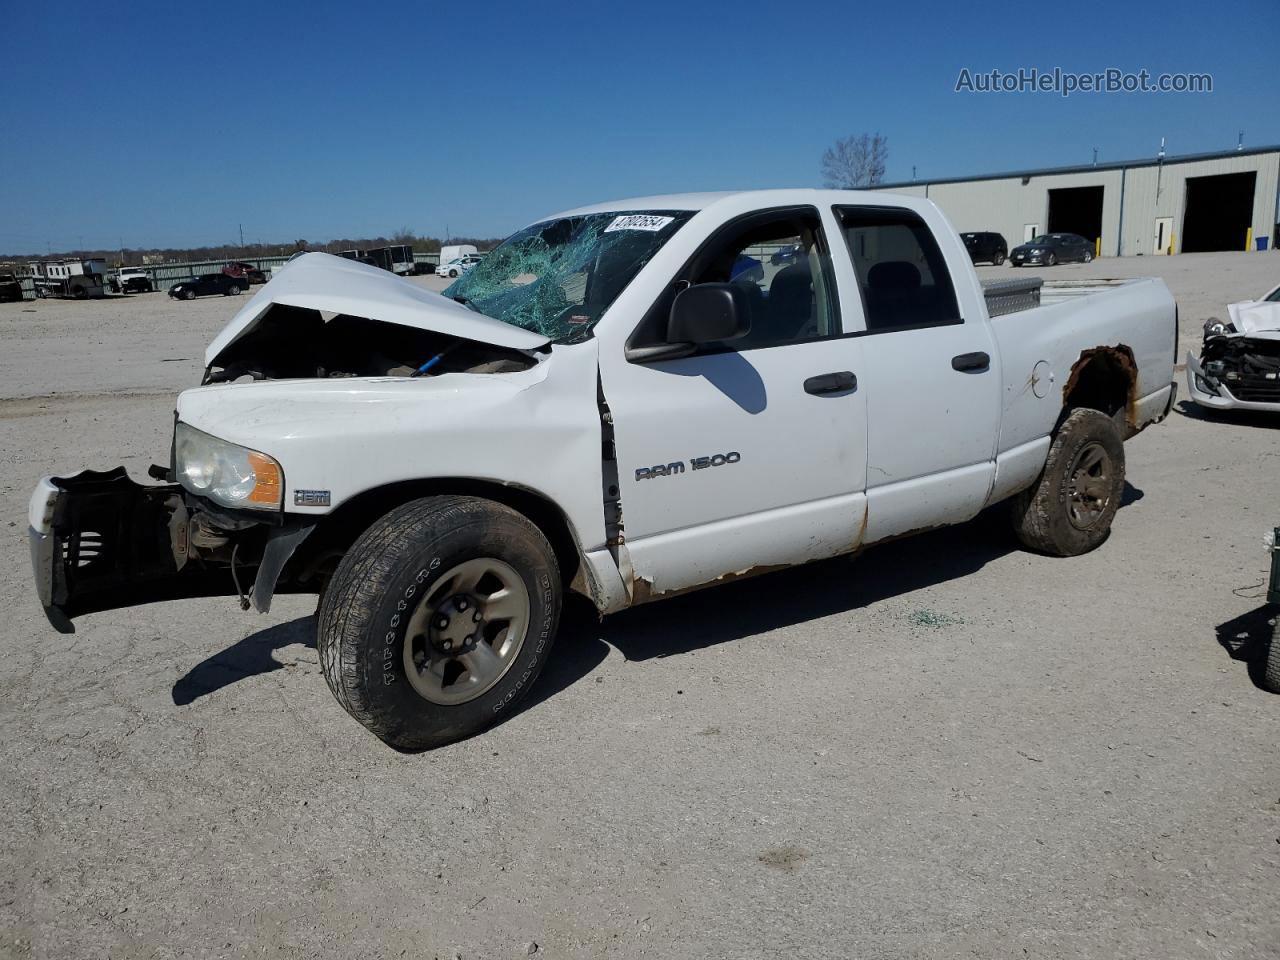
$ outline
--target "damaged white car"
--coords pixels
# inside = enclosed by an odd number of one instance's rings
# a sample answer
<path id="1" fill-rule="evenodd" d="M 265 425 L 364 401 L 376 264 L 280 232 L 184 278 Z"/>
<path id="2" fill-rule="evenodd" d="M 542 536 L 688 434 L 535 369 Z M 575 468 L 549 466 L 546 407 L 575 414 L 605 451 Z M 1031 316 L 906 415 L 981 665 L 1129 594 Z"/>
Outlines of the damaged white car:
<path id="1" fill-rule="evenodd" d="M 1280 285 L 1258 300 L 1228 304 L 1229 322 L 1212 319 L 1205 323 L 1203 345 L 1200 358 L 1188 353 L 1186 360 L 1186 372 L 1189 394 L 1196 403 L 1213 409 L 1236 410 L 1280 411 Z"/>
<path id="2" fill-rule="evenodd" d="M 1175 302 L 1159 279 L 1050 284 L 1031 278 L 982 287 L 961 240 L 931 201 L 883 193 L 784 190 L 646 198 L 571 210 L 521 229 L 439 296 L 387 272 L 319 253 L 299 257 L 256 294 L 207 349 L 204 383 L 178 397 L 169 463 L 152 468 L 153 485 L 133 482 L 122 468 L 40 480 L 29 505 L 35 589 L 52 624 L 66 633 L 82 615 L 144 602 L 223 594 L 266 611 L 275 592 L 319 593 L 318 645 L 324 677 L 342 706 L 383 740 L 405 749 L 435 746 L 475 733 L 512 710 L 546 663 L 566 590 L 583 594 L 604 614 L 695 588 L 849 552 L 915 531 L 968 520 L 987 506 L 1009 500 L 1014 532 L 1032 549 L 1061 556 L 1084 553 L 1106 540 L 1125 485 L 1124 439 L 1167 415 L 1174 398 Z M 775 264 L 768 251 L 787 248 L 797 253 Z M 735 269 L 747 257 L 765 265 L 756 272 Z"/>

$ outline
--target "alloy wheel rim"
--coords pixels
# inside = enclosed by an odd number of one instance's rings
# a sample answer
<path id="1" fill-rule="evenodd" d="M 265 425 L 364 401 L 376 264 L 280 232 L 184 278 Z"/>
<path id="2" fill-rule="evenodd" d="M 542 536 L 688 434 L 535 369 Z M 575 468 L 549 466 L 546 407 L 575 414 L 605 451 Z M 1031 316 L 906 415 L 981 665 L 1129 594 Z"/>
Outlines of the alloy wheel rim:
<path id="1" fill-rule="evenodd" d="M 1111 502 L 1113 470 L 1110 456 L 1100 443 L 1093 441 L 1082 447 L 1075 457 L 1068 475 L 1068 517 L 1073 526 L 1080 530 L 1089 530 L 1106 511 Z"/>
<path id="2" fill-rule="evenodd" d="M 456 706 L 473 700 L 491 689 L 510 669 L 526 640 L 530 619 L 530 597 L 523 580 L 512 566 L 495 558 L 474 558 L 452 568 L 434 582 L 409 619 L 403 645 L 403 666 L 414 691 L 431 703 Z"/>

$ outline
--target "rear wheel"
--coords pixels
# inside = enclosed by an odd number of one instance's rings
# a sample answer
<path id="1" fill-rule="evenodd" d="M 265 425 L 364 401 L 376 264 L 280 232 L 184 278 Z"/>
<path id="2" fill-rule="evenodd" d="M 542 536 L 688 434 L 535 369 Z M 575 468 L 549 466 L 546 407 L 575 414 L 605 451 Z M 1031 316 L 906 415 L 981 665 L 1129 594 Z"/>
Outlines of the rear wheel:
<path id="1" fill-rule="evenodd" d="M 555 634 L 561 602 L 560 576 L 554 553 L 543 534 L 527 518 L 502 505 L 475 497 L 443 496 L 412 501 L 386 515 L 362 535 L 344 557 L 327 586 L 319 613 L 319 648 L 322 671 L 335 697 L 353 717 L 390 745 L 405 749 L 437 747 L 473 735 L 504 716 L 528 691 L 543 666 Z"/>
<path id="2" fill-rule="evenodd" d="M 1002 252 L 997 252 L 993 260 L 994 266 L 999 266 L 1003 264 L 1005 260 L 1005 256 Z"/>
<path id="3" fill-rule="evenodd" d="M 1089 263 L 1094 259 L 1094 255 L 1092 251 L 1085 250 L 1083 260 L 1084 263 Z"/>
<path id="4" fill-rule="evenodd" d="M 1072 556 L 1089 552 L 1106 540 L 1123 492 L 1125 477 L 1124 449 L 1120 434 L 1113 419 L 1100 411 L 1082 408 L 1071 412 L 1054 436 L 1042 474 L 1034 485 L 1016 496 L 1010 504 L 1016 533 L 1024 544 L 1034 550 L 1056 556 Z"/>

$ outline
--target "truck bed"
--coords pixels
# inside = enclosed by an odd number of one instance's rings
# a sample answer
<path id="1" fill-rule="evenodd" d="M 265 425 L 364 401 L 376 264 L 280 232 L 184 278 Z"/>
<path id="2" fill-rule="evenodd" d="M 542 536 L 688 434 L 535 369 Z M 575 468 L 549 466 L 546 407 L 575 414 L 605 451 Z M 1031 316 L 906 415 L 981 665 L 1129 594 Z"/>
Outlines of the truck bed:
<path id="1" fill-rule="evenodd" d="M 1141 282 L 1142 278 L 1103 279 L 1047 281 L 1037 275 L 1024 278 L 987 280 L 981 281 L 989 315 L 993 317 L 1024 311 L 1041 306 L 1071 301 L 1137 282 Z"/>

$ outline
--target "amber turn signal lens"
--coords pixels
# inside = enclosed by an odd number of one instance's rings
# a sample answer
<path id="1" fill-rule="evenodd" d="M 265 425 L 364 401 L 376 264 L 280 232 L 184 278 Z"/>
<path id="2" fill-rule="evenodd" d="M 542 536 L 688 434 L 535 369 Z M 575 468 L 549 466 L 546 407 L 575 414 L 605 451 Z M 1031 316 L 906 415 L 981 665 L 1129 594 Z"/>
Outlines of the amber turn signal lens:
<path id="1" fill-rule="evenodd" d="M 256 484 L 247 499 L 253 503 L 278 507 L 282 501 L 282 478 L 279 466 L 272 458 L 257 452 L 249 452 L 247 458 L 254 472 Z"/>

